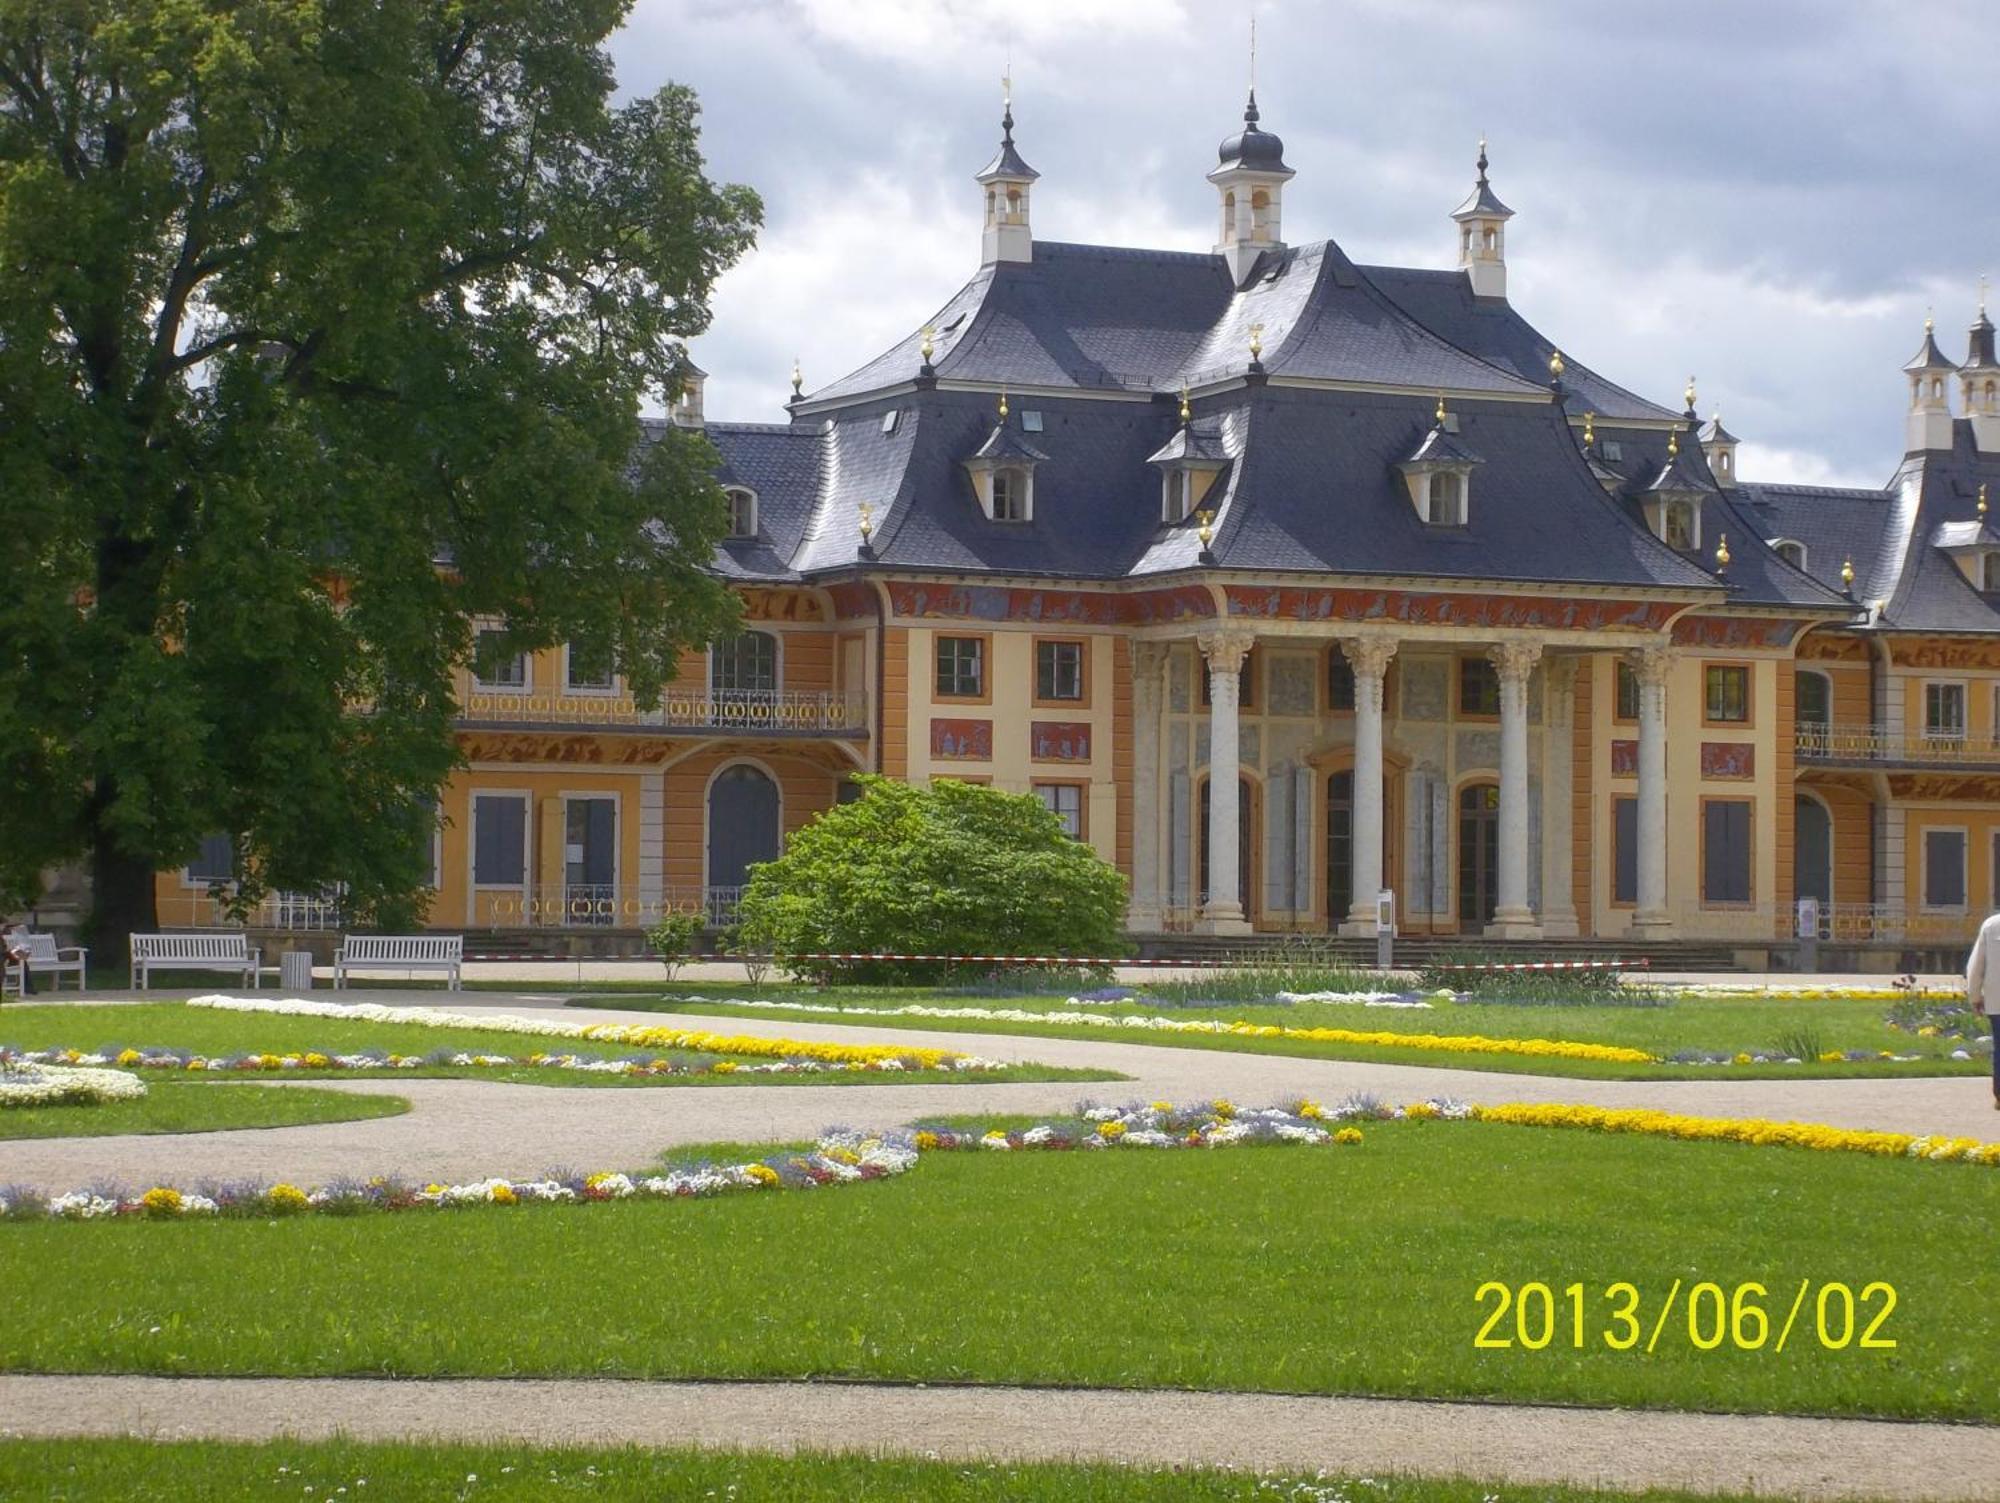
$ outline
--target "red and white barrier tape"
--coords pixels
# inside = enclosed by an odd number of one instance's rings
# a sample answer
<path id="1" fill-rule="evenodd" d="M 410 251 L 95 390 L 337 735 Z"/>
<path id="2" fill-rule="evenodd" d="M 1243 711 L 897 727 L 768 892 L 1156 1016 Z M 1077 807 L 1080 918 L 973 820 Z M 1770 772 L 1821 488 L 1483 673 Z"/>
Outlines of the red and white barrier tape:
<path id="1" fill-rule="evenodd" d="M 1512 962 L 1445 963 L 1428 965 L 1424 969 L 1457 972 L 1573 971 L 1599 969 L 1630 970 L 1646 969 L 1650 963 L 1647 959 L 1641 958 L 1633 961 L 1617 960 L 1599 960 Z"/>

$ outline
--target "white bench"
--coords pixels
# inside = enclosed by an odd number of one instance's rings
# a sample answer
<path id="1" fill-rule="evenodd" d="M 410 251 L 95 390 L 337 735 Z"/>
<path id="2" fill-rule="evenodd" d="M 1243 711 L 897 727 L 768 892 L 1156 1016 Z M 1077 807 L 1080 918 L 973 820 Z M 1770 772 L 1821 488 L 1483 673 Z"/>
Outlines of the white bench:
<path id="1" fill-rule="evenodd" d="M 333 982 L 335 989 L 343 989 L 348 972 L 358 970 L 441 971 L 446 972 L 449 991 L 461 990 L 463 935 L 345 935 L 333 959 Z"/>
<path id="2" fill-rule="evenodd" d="M 87 984 L 87 950 L 82 947 L 59 947 L 53 934 L 29 931 L 23 937 L 28 948 L 27 969 L 29 976 L 58 975 L 66 972 L 76 975 L 78 991 L 85 989 Z M 18 991 L 25 995 L 28 976 L 24 976 L 20 963 L 8 961 L 5 971 L 5 979 L 12 982 Z"/>
<path id="3" fill-rule="evenodd" d="M 179 934 L 131 934 L 130 939 L 132 973 L 137 989 L 148 989 L 150 972 L 155 969 L 174 970 L 184 969 L 216 971 L 239 974 L 247 986 L 254 989 L 259 985 L 261 951 L 249 945 L 247 936 L 241 932 L 217 931 Z"/>

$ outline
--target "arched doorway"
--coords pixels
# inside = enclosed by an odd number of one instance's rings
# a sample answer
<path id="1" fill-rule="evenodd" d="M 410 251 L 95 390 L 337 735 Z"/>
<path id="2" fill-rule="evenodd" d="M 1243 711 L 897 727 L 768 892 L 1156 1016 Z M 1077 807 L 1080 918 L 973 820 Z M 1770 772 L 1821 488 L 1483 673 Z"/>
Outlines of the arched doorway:
<path id="1" fill-rule="evenodd" d="M 1253 882 L 1255 841 L 1254 830 L 1257 818 L 1256 785 L 1247 777 L 1239 780 L 1238 805 L 1238 897 L 1246 919 L 1254 916 L 1257 906 Z M 1211 807 L 1210 782 L 1206 779 L 1201 783 L 1197 831 L 1198 859 L 1197 873 L 1199 900 L 1205 906 L 1210 893 L 1209 832 Z"/>
<path id="2" fill-rule="evenodd" d="M 780 799 L 778 786 L 768 773 L 751 764 L 741 763 L 724 768 L 710 783 L 708 794 L 707 890 L 704 897 L 712 920 L 725 923 L 732 914 L 751 865 L 775 859 L 780 851 Z"/>
<path id="3" fill-rule="evenodd" d="M 1829 809 L 1818 799 L 1806 794 L 1796 794 L 1795 800 L 1794 847 L 1794 891 L 1797 898 L 1817 898 L 1823 913 L 1831 902 L 1832 824 Z"/>
<path id="4" fill-rule="evenodd" d="M 1496 783 L 1485 782 L 1465 785 L 1458 796 L 1458 918 L 1461 931 L 1483 929 L 1493 918 L 1497 908 L 1499 791 Z"/>

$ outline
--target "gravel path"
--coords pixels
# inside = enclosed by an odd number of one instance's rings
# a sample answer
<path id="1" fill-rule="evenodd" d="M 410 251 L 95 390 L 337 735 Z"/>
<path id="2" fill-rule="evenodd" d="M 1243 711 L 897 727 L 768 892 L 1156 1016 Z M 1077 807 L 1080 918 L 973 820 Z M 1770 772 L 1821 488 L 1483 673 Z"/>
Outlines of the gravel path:
<path id="1" fill-rule="evenodd" d="M 661 1087 L 559 1087 L 470 1080 L 318 1081 L 319 1087 L 399 1095 L 412 1103 L 409 1114 L 353 1122 L 192 1134 L 0 1141 L 0 1180 L 63 1190 L 104 1178 L 135 1183 L 278 1176 L 314 1183 L 342 1175 L 398 1174 L 421 1179 L 535 1175 L 555 1166 L 585 1170 L 646 1165 L 663 1148 L 694 1142 L 808 1140 L 829 1125 L 888 1126 L 950 1114 L 1060 1111 L 1082 1100 L 1229 1098 L 1258 1106 L 1306 1095 L 1330 1101 L 1361 1090 L 1399 1101 L 1446 1094 L 1482 1102 L 1551 1101 L 1662 1108 L 1700 1115 L 1770 1117 L 1895 1130 L 2000 1137 L 2000 1121 L 1981 1078 L 1861 1080 L 1618 1082 L 1326 1060 L 1128 1043 L 1112 1037 L 1047 1038 L 813 1024 L 782 1015 L 751 1019 L 571 1008 L 484 993 L 448 1004 L 462 1012 L 550 1013 L 574 1021 L 627 1021 L 775 1036 L 936 1045 L 1002 1059 L 1118 1070 L 1127 1081 L 916 1085 Z M 373 994 L 369 1000 L 439 1003 L 436 993 Z"/>
<path id="2" fill-rule="evenodd" d="M 802 1383 L 710 1384 L 575 1380 L 210 1379 L 0 1376 L 0 1435 L 260 1439 L 329 1437 L 737 1447 L 766 1450 L 835 1449 L 934 1455 L 947 1459 L 1093 1459 L 1136 1464 L 1230 1466 L 1268 1471 L 1423 1474 L 1540 1485 L 1751 1491 L 1794 1499 L 1950 1500 L 1988 1498 L 2000 1468 L 2000 1428 L 1824 1419 L 1598 1410 L 1253 1394 L 904 1387 Z"/>

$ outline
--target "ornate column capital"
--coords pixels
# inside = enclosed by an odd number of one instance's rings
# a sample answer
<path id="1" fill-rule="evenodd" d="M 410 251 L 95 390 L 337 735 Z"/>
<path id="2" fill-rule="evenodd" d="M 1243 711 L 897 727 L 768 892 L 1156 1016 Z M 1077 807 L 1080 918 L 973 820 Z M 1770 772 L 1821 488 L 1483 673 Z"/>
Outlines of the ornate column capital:
<path id="1" fill-rule="evenodd" d="M 1651 644 L 1626 653 L 1626 659 L 1641 686 L 1650 688 L 1664 686 L 1673 660 L 1670 647 L 1665 644 Z"/>
<path id="2" fill-rule="evenodd" d="M 1509 640 L 1497 644 L 1488 650 L 1488 656 L 1503 683 L 1525 684 L 1542 655 L 1543 649 L 1541 642 L 1530 640 Z"/>
<path id="3" fill-rule="evenodd" d="M 1196 640 L 1212 672 L 1235 673 L 1240 671 L 1255 641 L 1254 632 L 1241 629 L 1218 628 L 1199 633 Z"/>
<path id="4" fill-rule="evenodd" d="M 1358 679 L 1382 679 L 1397 650 L 1397 642 L 1391 638 L 1375 636 L 1341 638 L 1340 645 L 1341 651 Z"/>

